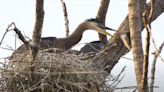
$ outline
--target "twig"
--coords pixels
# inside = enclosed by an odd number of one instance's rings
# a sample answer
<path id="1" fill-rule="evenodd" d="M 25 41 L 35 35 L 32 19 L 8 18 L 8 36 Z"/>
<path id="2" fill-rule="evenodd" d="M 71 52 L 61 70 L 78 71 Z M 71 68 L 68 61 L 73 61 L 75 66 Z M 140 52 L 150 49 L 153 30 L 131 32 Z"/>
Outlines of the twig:
<path id="1" fill-rule="evenodd" d="M 118 87 L 114 89 L 133 89 L 138 87 L 136 86 L 129 86 L 127 87 Z M 160 88 L 157 86 L 152 86 L 155 88 Z"/>
<path id="2" fill-rule="evenodd" d="M 158 52 L 159 51 L 157 47 L 154 39 L 150 31 L 150 36 L 153 43 L 154 47 L 156 51 L 154 52 Z M 162 62 L 163 61 L 164 63 L 164 60 L 161 56 L 160 54 L 158 55 Z"/>
<path id="3" fill-rule="evenodd" d="M 160 58 L 163 63 L 164 63 L 164 59 L 160 56 L 162 55 L 159 55 Z"/>
<path id="4" fill-rule="evenodd" d="M 0 43 L 2 43 L 3 40 L 7 32 L 11 31 L 12 30 L 16 31 L 15 32 L 18 36 L 18 37 L 24 44 L 29 45 L 29 41 L 27 41 L 21 32 L 16 26 L 14 22 L 12 22 L 7 28 L 5 33 L 4 34 Z M 14 51 L 14 49 L 9 46 L 8 45 L 9 48 L 0 47 L 0 48 Z M 14 28 L 11 28 L 11 26 L 14 26 Z M 15 38 L 15 40 L 16 40 L 16 39 Z"/>
<path id="5" fill-rule="evenodd" d="M 15 43 L 14 49 L 16 50 L 17 44 L 16 45 L 17 41 L 17 35 L 15 33 L 15 39 L 14 37 Z"/>
<path id="6" fill-rule="evenodd" d="M 0 47 L 0 49 L 2 49 L 14 51 L 14 49 L 5 47 Z"/>
<path id="7" fill-rule="evenodd" d="M 13 24 L 15 28 L 15 23 L 13 21 L 6 29 L 6 31 L 3 36 L 0 42 L 0 46 L 2 43 L 4 38 L 7 33 L 8 32 L 14 29 L 9 29 Z"/>
<path id="8" fill-rule="evenodd" d="M 111 85 L 110 83 L 111 86 L 114 85 L 113 87 L 116 87 L 119 82 L 120 84 L 120 81 L 125 77 L 123 76 L 119 81 L 119 78 L 121 75 L 125 70 L 126 66 L 124 66 L 120 73 L 114 78 L 113 79 L 114 81 Z M 117 83 L 117 81 L 118 81 L 118 82 Z"/>
<path id="9" fill-rule="evenodd" d="M 69 36 L 69 22 L 68 17 L 67 8 L 65 2 L 62 0 L 61 1 L 62 5 L 64 14 L 65 23 L 66 33 L 66 37 Z"/>
<path id="10" fill-rule="evenodd" d="M 151 78 L 150 86 L 155 86 L 154 85 L 155 73 L 155 69 L 156 67 L 155 68 L 156 62 L 156 61 L 158 57 L 161 52 L 163 47 L 164 47 L 164 41 L 159 48 L 159 50 L 155 51 L 154 56 L 153 63 L 152 64 L 151 75 L 150 80 Z M 150 92 L 153 92 L 153 88 L 151 87 L 150 88 Z"/>

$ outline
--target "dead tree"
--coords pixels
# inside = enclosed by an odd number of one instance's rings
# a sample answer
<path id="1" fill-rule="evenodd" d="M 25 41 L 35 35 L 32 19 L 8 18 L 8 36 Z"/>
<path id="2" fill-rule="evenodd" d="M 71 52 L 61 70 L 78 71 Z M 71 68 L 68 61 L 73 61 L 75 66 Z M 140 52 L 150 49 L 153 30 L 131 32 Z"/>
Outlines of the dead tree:
<path id="1" fill-rule="evenodd" d="M 128 19 L 128 15 L 121 24 L 119 28 L 118 27 L 118 32 L 114 34 L 112 38 L 110 39 L 110 43 L 108 45 L 108 47 L 107 47 L 103 50 L 101 52 L 94 60 L 95 60 L 92 65 L 94 66 L 101 67 L 102 67 L 102 65 L 106 66 L 105 70 L 108 71 L 109 74 L 113 68 L 118 62 L 120 58 L 124 55 L 129 52 L 128 48 L 124 45 L 123 44 L 123 43 L 120 37 L 122 35 L 126 35 L 129 41 L 130 41 L 129 24 Z M 152 22 L 164 12 L 164 3 L 161 2 L 164 2 L 164 0 L 156 0 L 154 4 L 154 12 L 152 16 L 152 20 L 151 18 L 150 23 Z M 145 13 L 149 14 L 150 8 L 150 4 L 148 3 L 146 7 L 146 11 L 148 11 Z M 141 22 L 141 30 L 143 30 L 144 26 L 142 19 Z"/>
<path id="2" fill-rule="evenodd" d="M 141 15 L 140 17 L 141 13 L 140 6 L 141 5 L 139 0 L 138 1 L 136 0 L 129 0 L 128 8 L 129 12 L 128 16 L 129 20 L 130 37 L 131 45 L 132 49 L 133 57 L 135 68 L 136 76 L 138 87 L 139 92 L 141 92 L 142 87 L 141 86 L 142 73 L 143 67 L 143 62 L 144 58 L 143 53 L 142 41 L 141 30 Z"/>
<path id="3" fill-rule="evenodd" d="M 110 1 L 111 0 L 101 0 L 100 6 L 97 14 L 96 19 L 98 21 L 104 25 L 105 25 L 106 16 L 107 14 L 108 8 Z M 104 35 L 99 33 L 99 40 L 105 43 L 106 43 L 107 39 L 108 38 Z M 105 31 L 105 30 L 104 29 L 104 31 Z"/>
<path id="4" fill-rule="evenodd" d="M 122 23 L 118 29 L 118 32 L 117 32 L 111 37 L 110 42 L 107 47 L 100 52 L 90 58 L 92 60 L 88 60 L 91 62 L 87 62 L 87 66 L 85 62 L 81 62 L 79 60 L 78 64 L 80 63 L 80 65 L 85 65 L 82 67 L 87 67 L 85 66 L 95 69 L 102 69 L 107 72 L 106 76 L 108 76 L 110 73 L 112 69 L 118 62 L 120 58 L 124 55 L 129 52 L 129 49 L 126 47 L 121 39 L 122 34 L 123 35 L 126 36 L 128 42 L 131 42 L 130 38 L 129 27 L 130 29 L 129 24 L 128 17 L 126 17 L 124 21 Z M 154 12 L 150 21 L 151 22 L 153 21 L 164 12 L 164 0 L 156 0 L 154 4 Z M 42 81 L 41 82 L 42 85 L 40 86 L 44 86 L 45 84 L 46 88 L 48 86 L 44 83 L 47 76 L 51 71 L 55 70 L 54 67 L 49 67 L 49 66 L 45 68 L 47 69 L 52 68 L 52 70 L 48 72 L 48 74 L 41 73 L 42 75 L 46 75 Z M 64 79 L 66 74 L 70 74 L 70 72 L 64 72 L 60 73 L 59 74 L 59 75 L 64 74 Z M 140 20 L 141 24 L 140 30 L 142 30 L 144 27 L 142 20 Z M 44 57 L 44 53 L 42 56 L 39 56 L 43 59 L 45 59 L 46 62 L 49 58 L 46 57 L 44 58 L 41 57 Z M 150 7 L 149 4 L 146 8 L 148 15 Z M 93 85 L 95 86 L 91 86 L 91 88 L 96 89 L 97 89 L 97 85 Z M 68 70 L 67 68 L 71 68 L 69 67 L 62 67 L 64 70 Z M 56 86 L 54 87 L 58 86 L 60 89 L 60 86 L 55 84 L 54 83 L 53 87 Z M 86 79 L 86 75 L 84 76 L 83 76 L 82 80 Z M 63 57 L 63 54 L 59 53 L 59 56 Z M 72 65 L 71 63 L 67 62 L 65 63 L 70 63 L 67 65 Z M 76 66 L 76 69 L 80 69 L 78 68 L 80 67 Z M 40 65 L 40 61 L 39 64 L 37 61 L 38 66 Z M 61 63 L 56 63 L 53 65 L 59 64 Z M 95 76 L 91 76 L 92 79 Z M 61 77 L 62 76 L 58 76 L 57 78 Z M 73 60 L 72 58 L 69 60 Z M 63 58 L 66 59 L 67 57 Z M 56 73 L 55 71 L 54 76 Z M 40 30 L 39 34 L 41 32 Z M 39 35 L 38 38 L 40 38 Z M 22 59 L 19 60 L 22 61 Z M 75 85 L 73 85 L 73 86 L 77 86 Z M 69 89 L 71 88 L 69 87 L 68 87 Z M 65 80 L 64 82 L 66 83 Z M 54 57 L 53 59 L 55 59 Z M 43 62 L 42 64 L 44 64 Z M 43 71 L 42 69 L 41 71 Z M 75 75 L 77 75 L 76 73 Z M 93 83 L 92 81 L 91 83 Z M 72 86 L 72 82 L 71 84 Z M 32 90 L 31 88 L 30 90 Z M 59 83 L 59 80 L 58 81 Z M 22 85 L 21 86 L 22 88 Z"/>
<path id="5" fill-rule="evenodd" d="M 44 5 L 44 0 L 36 0 L 36 18 L 35 25 L 32 38 L 32 47 L 31 45 L 32 49 L 31 47 L 32 53 L 32 60 L 34 60 L 36 55 L 38 51 L 38 49 L 40 45 L 41 36 L 42 32 L 42 29 L 44 17 L 44 8 L 43 3 Z"/>

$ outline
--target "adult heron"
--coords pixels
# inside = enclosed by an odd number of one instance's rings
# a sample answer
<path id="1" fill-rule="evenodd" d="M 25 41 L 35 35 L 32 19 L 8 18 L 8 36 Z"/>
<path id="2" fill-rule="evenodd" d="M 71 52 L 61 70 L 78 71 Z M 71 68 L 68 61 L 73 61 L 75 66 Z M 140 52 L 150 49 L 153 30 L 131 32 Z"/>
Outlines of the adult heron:
<path id="1" fill-rule="evenodd" d="M 49 48 L 57 48 L 61 49 L 65 51 L 69 49 L 80 41 L 83 35 L 83 32 L 89 29 L 91 29 L 103 34 L 107 35 L 111 35 L 110 34 L 103 30 L 106 29 L 110 29 L 97 22 L 92 19 L 88 19 L 90 20 L 87 20 L 80 24 L 75 30 L 72 34 L 67 37 L 63 38 L 49 37 L 47 37 L 41 38 L 41 40 L 39 48 L 41 50 Z M 22 44 L 24 45 L 21 45 L 18 49 L 14 51 L 13 56 L 15 53 L 18 54 L 23 53 L 28 50 L 29 50 L 29 46 L 26 44 Z"/>

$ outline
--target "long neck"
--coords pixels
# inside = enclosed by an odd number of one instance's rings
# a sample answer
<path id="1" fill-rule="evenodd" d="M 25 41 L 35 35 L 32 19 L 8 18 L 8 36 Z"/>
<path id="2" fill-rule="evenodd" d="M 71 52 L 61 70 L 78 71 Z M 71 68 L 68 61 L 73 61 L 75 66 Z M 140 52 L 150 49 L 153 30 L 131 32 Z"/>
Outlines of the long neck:
<path id="1" fill-rule="evenodd" d="M 61 38 L 61 39 L 63 43 L 64 46 L 65 44 L 65 48 L 64 49 L 66 50 L 70 48 L 74 45 L 78 43 L 81 39 L 84 31 L 90 29 L 96 30 L 100 30 L 100 28 L 96 26 L 95 25 L 94 23 L 90 22 L 86 22 L 88 21 L 84 22 L 78 26 L 74 32 L 69 36 L 65 38 Z"/>
<path id="2" fill-rule="evenodd" d="M 80 24 L 75 30 L 72 34 L 65 38 L 70 42 L 71 39 L 72 41 L 71 42 L 76 44 L 77 43 L 81 40 L 84 30 L 85 31 L 89 29 L 91 28 L 89 28 L 90 24 L 89 22 L 84 22 Z"/>

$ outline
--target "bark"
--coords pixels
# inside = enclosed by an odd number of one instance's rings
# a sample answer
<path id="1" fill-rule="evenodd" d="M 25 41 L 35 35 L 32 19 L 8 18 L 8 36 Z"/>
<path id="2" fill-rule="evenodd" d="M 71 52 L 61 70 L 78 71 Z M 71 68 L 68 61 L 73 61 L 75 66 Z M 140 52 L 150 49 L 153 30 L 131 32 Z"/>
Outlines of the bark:
<path id="1" fill-rule="evenodd" d="M 44 10 L 43 3 L 44 5 L 44 0 L 36 0 L 36 18 L 35 25 L 32 38 L 32 49 L 31 47 L 32 51 L 32 60 L 34 60 L 36 55 L 38 51 L 39 45 L 40 47 L 40 42 L 42 31 L 43 22 L 44 16 L 44 12 L 43 8 Z"/>
<path id="2" fill-rule="evenodd" d="M 121 35 L 126 34 L 130 42 L 129 28 L 128 17 L 128 15 L 121 24 L 119 28 L 118 27 L 118 32 L 114 34 L 112 38 L 111 37 L 110 42 L 106 48 L 101 51 L 98 55 L 95 55 L 97 56 L 93 58 L 93 64 L 90 65 L 93 66 L 97 68 L 104 68 L 105 66 L 105 69 L 109 74 L 113 68 L 118 62 L 120 58 L 124 55 L 130 51 L 124 46 L 120 37 Z M 156 19 L 158 17 L 164 12 L 164 0 L 156 0 L 156 2 L 154 4 L 154 12 L 152 16 L 152 20 L 150 20 L 150 23 Z M 147 11 L 151 10 L 150 9 L 149 4 L 148 5 L 146 8 Z M 143 29 L 144 27 L 143 22 L 141 22 L 141 28 Z M 148 11 L 147 14 L 149 13 Z"/>
<path id="3" fill-rule="evenodd" d="M 149 49 L 150 45 L 149 47 L 150 43 L 150 33 L 149 32 L 151 31 L 150 27 L 148 23 L 148 19 L 144 11 L 143 16 L 143 18 L 144 26 L 146 30 L 146 39 L 144 53 L 143 69 L 143 71 L 141 83 L 142 90 L 146 90 L 144 91 L 149 92 L 148 87 L 148 83 L 147 79 L 148 73 L 149 57 Z M 150 8 L 150 14 L 151 12 L 152 8 L 151 10 Z"/>
<path id="4" fill-rule="evenodd" d="M 110 1 L 111 0 L 101 0 L 100 6 L 96 17 L 97 20 L 104 25 L 105 25 L 106 16 L 108 8 Z M 99 35 L 99 40 L 105 42 L 107 41 L 107 39 L 106 35 L 104 35 L 100 33 L 98 33 Z M 105 32 L 105 29 L 104 30 Z"/>
<path id="5" fill-rule="evenodd" d="M 130 37 L 131 44 L 133 57 L 136 75 L 136 78 L 138 87 L 138 91 L 141 92 L 142 92 L 141 79 L 142 79 L 143 63 L 144 56 L 143 53 L 142 41 L 141 30 L 141 18 L 140 14 L 141 16 L 140 5 L 140 0 L 129 0 L 128 9 L 129 14 L 128 15 L 129 21 Z"/>
<path id="6" fill-rule="evenodd" d="M 69 35 L 69 22 L 68 17 L 67 8 L 65 2 L 62 0 L 61 1 L 64 15 L 65 25 L 66 37 L 70 36 Z"/>
<path id="7" fill-rule="evenodd" d="M 157 50 L 156 52 L 155 50 L 154 57 L 152 65 L 151 73 L 150 82 L 150 86 L 149 91 L 152 92 L 153 92 L 154 82 L 155 76 L 155 72 L 156 66 L 155 68 L 156 64 L 156 61 L 164 46 L 164 41 L 159 48 L 158 52 Z"/>

